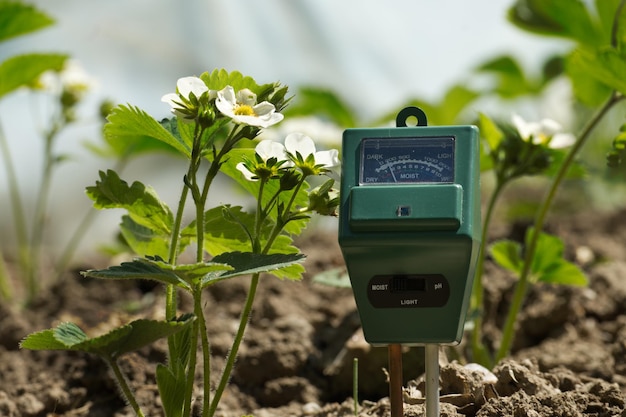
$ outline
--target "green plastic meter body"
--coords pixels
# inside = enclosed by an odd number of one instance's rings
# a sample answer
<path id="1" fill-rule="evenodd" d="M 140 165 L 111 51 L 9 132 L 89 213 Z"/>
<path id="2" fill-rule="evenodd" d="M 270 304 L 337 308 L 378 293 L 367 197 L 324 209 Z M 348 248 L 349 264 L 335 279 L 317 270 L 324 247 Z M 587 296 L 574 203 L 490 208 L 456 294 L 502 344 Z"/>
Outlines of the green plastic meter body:
<path id="1" fill-rule="evenodd" d="M 361 128 L 347 129 L 343 136 L 341 195 L 339 225 L 339 241 L 348 271 L 366 340 L 373 345 L 405 344 L 410 345 L 435 344 L 457 344 L 461 338 L 470 296 L 480 240 L 479 150 L 478 131 L 476 126 L 406 127 L 365 129 Z"/>

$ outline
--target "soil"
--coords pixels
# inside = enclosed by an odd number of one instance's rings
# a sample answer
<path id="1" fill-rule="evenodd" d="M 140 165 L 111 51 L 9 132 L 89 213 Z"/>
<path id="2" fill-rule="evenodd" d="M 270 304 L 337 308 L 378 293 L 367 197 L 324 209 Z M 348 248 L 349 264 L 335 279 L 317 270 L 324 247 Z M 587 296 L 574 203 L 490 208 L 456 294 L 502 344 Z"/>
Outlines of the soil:
<path id="1" fill-rule="evenodd" d="M 536 284 L 530 290 L 520 318 L 513 354 L 490 370 L 461 362 L 466 345 L 440 349 L 441 367 L 440 384 L 441 416 L 626 416 L 626 224 L 624 211 L 607 214 L 577 214 L 548 225 L 548 230 L 565 240 L 567 258 L 578 263 L 589 276 L 589 287 L 571 287 Z M 255 310 L 229 386 L 217 414 L 226 417 L 349 416 L 355 413 L 352 397 L 353 358 L 359 358 L 359 416 L 390 416 L 386 377 L 387 349 L 370 347 L 363 338 L 351 289 L 325 286 L 312 281 L 314 274 L 344 265 L 335 236 L 327 231 L 302 236 L 298 244 L 307 257 L 305 278 L 299 282 L 282 281 L 270 276 L 263 277 L 255 303 Z M 77 270 L 105 266 L 111 261 L 89 261 L 44 292 L 28 310 L 0 303 L 0 417 L 126 417 L 134 414 L 124 402 L 103 361 L 82 353 L 19 351 L 18 343 L 26 334 L 70 320 L 78 324 L 92 336 L 137 317 L 162 318 L 162 288 L 146 282 L 110 282 L 80 277 Z M 249 283 L 244 277 L 210 287 L 206 293 L 206 308 L 215 380 L 221 370 L 235 330 Z M 121 364 L 147 416 L 162 416 L 155 380 L 155 364 L 166 359 L 166 343 L 162 341 L 122 357 Z M 486 305 L 484 323 L 487 343 L 495 346 L 514 285 L 514 278 L 488 262 L 486 266 Z M 406 347 L 403 354 L 404 372 L 404 416 L 424 416 L 423 349 Z M 520 239 L 527 224 L 522 222 L 496 228 L 495 236 Z"/>

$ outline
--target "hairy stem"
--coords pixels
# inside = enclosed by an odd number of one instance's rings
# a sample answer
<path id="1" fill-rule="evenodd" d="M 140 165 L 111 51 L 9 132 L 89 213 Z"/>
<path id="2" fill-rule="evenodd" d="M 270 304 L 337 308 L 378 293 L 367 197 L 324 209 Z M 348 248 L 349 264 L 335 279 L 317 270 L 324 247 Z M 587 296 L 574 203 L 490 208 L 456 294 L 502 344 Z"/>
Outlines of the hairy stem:
<path id="1" fill-rule="evenodd" d="M 553 180 L 549 189 L 540 205 L 536 216 L 532 233 L 525 251 L 524 261 L 520 277 L 516 285 L 512 300 L 503 330 L 503 334 L 499 349 L 496 356 L 496 362 L 507 356 L 510 352 L 515 330 L 516 319 L 521 308 L 527 291 L 533 258 L 534 258 L 540 234 L 543 229 L 547 214 L 559 188 L 576 156 L 594 129 L 613 106 L 623 98 L 621 94 L 614 92 L 605 103 L 584 127 L 566 156 Z"/>
<path id="2" fill-rule="evenodd" d="M 137 416 L 138 417 L 143 417 L 145 416 L 129 386 L 125 377 L 121 371 L 118 364 L 116 360 L 107 356 L 103 358 L 112 371 L 115 377 L 119 387 L 128 403 L 133 409 Z"/>
<path id="3" fill-rule="evenodd" d="M 260 275 L 258 272 L 252 275 L 250 287 L 242 313 L 241 313 L 239 326 L 232 346 L 227 358 L 227 361 L 218 386 L 216 390 L 207 416 L 209 417 L 213 417 L 214 415 L 224 390 L 230 378 L 241 342 L 242 342 L 247 324 L 249 322 L 255 297 Z"/>

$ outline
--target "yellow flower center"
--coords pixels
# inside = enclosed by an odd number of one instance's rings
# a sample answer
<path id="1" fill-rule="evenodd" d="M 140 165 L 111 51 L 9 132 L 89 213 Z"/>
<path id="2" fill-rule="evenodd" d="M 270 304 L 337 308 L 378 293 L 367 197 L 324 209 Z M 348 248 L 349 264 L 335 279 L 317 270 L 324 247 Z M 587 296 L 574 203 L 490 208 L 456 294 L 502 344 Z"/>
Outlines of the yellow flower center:
<path id="1" fill-rule="evenodd" d="M 250 116 L 256 116 L 256 114 L 253 109 L 252 106 L 244 104 L 240 104 L 235 108 L 234 113 L 235 115 Z"/>

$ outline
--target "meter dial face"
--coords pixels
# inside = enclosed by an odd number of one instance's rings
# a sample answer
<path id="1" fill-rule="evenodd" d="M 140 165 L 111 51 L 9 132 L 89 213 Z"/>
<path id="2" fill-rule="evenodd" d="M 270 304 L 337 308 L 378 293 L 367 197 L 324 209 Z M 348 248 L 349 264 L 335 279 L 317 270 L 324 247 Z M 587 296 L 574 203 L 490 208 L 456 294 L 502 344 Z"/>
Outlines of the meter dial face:
<path id="1" fill-rule="evenodd" d="M 367 138 L 362 140 L 361 145 L 360 185 L 434 183 L 449 183 L 454 182 L 455 137 L 407 137 L 405 138 Z"/>

